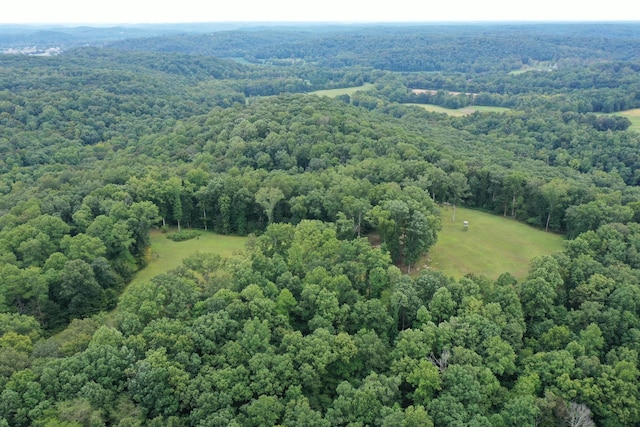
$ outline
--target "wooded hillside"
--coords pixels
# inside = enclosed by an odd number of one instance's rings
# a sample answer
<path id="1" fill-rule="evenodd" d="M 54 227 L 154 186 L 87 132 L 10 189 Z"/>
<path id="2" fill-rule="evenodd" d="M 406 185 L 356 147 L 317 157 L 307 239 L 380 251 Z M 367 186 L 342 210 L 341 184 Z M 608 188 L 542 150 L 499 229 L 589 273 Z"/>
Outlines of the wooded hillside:
<path id="1" fill-rule="evenodd" d="M 639 25 L 635 24 L 550 24 L 261 29 L 174 34 L 116 41 L 92 33 L 88 46 L 66 48 L 57 56 L 0 55 L 0 426 L 590 426 L 632 426 L 640 423 L 640 190 L 640 139 L 623 110 L 640 107 Z M 442 227 L 441 208 L 469 207 L 566 236 L 565 250 L 531 259 L 528 276 L 519 283 L 507 270 L 496 280 L 471 273 L 458 280 L 422 266 Z M 248 237 L 245 250 L 228 258 L 196 252 L 179 267 L 145 282 L 128 283 L 151 260 L 149 230 L 178 229 L 186 239 L 194 229 Z M 508 111 L 455 116 L 425 111 L 414 103 L 456 108 L 471 105 L 507 107 Z M 314 90 L 364 85 L 366 89 L 329 98 L 310 94 Z"/>

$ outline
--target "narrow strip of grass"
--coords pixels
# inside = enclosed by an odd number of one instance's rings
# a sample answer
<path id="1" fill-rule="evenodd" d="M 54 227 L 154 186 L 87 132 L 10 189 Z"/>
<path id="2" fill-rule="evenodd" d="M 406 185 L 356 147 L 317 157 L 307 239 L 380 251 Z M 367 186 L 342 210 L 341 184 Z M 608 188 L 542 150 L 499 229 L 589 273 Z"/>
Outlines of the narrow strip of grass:
<path id="1" fill-rule="evenodd" d="M 563 249 L 563 240 L 562 236 L 540 230 L 507 218 L 463 208 L 457 207 L 455 221 L 452 221 L 452 207 L 442 207 L 442 222 L 443 228 L 438 237 L 438 242 L 432 247 L 423 264 L 418 266 L 421 269 L 426 267 L 439 270 L 452 277 L 459 278 L 469 273 L 480 274 L 494 280 L 507 271 L 520 281 L 527 277 L 530 260 L 536 256 L 549 254 Z M 463 221 L 469 221 L 468 231 L 464 230 Z"/>
<path id="2" fill-rule="evenodd" d="M 417 106 L 424 109 L 428 111 L 440 113 L 445 113 L 452 116 L 459 117 L 471 114 L 476 111 L 481 112 L 497 112 L 499 113 L 509 111 L 511 110 L 508 108 L 502 107 L 480 106 L 470 106 L 458 109 L 451 109 L 439 106 L 432 104 L 427 104 L 407 103 L 407 105 Z"/>
<path id="3" fill-rule="evenodd" d="M 342 88 L 322 90 L 315 91 L 308 93 L 311 94 L 321 96 L 334 97 L 345 94 L 350 95 L 358 91 L 369 90 L 373 88 L 373 83 L 366 83 L 362 85 L 355 87 Z"/>
<path id="4" fill-rule="evenodd" d="M 243 250 L 246 241 L 246 237 L 221 235 L 201 230 L 201 235 L 196 238 L 180 242 L 176 242 L 167 238 L 167 234 L 163 233 L 158 230 L 152 230 L 150 234 L 151 242 L 151 254 L 149 264 L 143 269 L 136 273 L 131 283 L 148 281 L 155 276 L 164 273 L 181 265 L 183 259 L 196 252 L 213 253 L 226 257 Z M 176 230 L 170 230 L 171 233 Z"/>

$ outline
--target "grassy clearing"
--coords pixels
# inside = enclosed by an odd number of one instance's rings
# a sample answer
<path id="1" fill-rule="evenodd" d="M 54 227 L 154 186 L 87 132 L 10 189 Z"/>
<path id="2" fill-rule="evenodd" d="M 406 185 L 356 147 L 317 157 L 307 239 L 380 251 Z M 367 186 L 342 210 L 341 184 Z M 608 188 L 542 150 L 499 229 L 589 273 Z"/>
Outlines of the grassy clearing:
<path id="1" fill-rule="evenodd" d="M 149 264 L 143 269 L 136 273 L 132 282 L 142 282 L 147 281 L 159 274 L 164 273 L 181 265 L 183 259 L 196 252 L 215 253 L 224 257 L 229 256 L 244 249 L 246 238 L 244 237 L 221 235 L 201 230 L 201 235 L 197 238 L 192 239 L 180 242 L 173 241 L 167 238 L 167 234 L 161 232 L 153 229 L 150 235 L 151 241 L 151 258 Z"/>
<path id="2" fill-rule="evenodd" d="M 501 107 L 479 106 L 470 106 L 458 109 L 451 109 L 431 104 L 426 104 L 408 103 L 407 105 L 411 105 L 420 107 L 428 111 L 440 113 L 445 113 L 449 115 L 459 117 L 471 114 L 476 111 L 483 112 L 497 112 L 499 113 L 509 111 L 511 110 L 509 108 Z"/>
<path id="3" fill-rule="evenodd" d="M 636 108 L 638 109 L 633 109 L 619 112 L 614 114 L 626 117 L 631 121 L 631 125 L 629 129 L 640 133 L 640 108 Z"/>
<path id="4" fill-rule="evenodd" d="M 459 278 L 469 273 L 481 274 L 496 280 L 500 274 L 508 272 L 519 280 L 526 278 L 530 261 L 533 257 L 558 251 L 563 248 L 563 236 L 555 235 L 503 217 L 458 207 L 456 211 L 456 221 L 452 222 L 452 207 L 442 207 L 442 230 L 439 234 L 438 240 L 425 259 L 423 265 L 442 271 L 449 276 Z M 469 231 L 464 231 L 463 224 L 464 220 L 469 221 Z"/>
<path id="5" fill-rule="evenodd" d="M 372 89 L 374 85 L 371 83 L 366 83 L 357 87 L 353 87 L 333 89 L 321 90 L 310 92 L 310 94 L 321 96 L 334 97 L 346 94 L 351 96 L 354 93 L 358 91 L 368 90 Z"/>
<path id="6" fill-rule="evenodd" d="M 437 243 L 414 271 L 416 272 L 425 267 L 441 270 L 447 275 L 459 278 L 469 273 L 481 274 L 493 279 L 507 271 L 520 280 L 526 277 L 530 261 L 533 257 L 561 250 L 563 246 L 563 236 L 545 232 L 521 223 L 498 216 L 460 207 L 456 208 L 456 222 L 451 221 L 452 207 L 442 207 L 442 222 L 443 228 L 439 235 Z M 167 239 L 167 235 L 154 229 L 151 233 L 151 259 L 148 266 L 135 275 L 133 282 L 145 281 L 179 266 L 184 258 L 195 252 L 208 252 L 228 256 L 243 250 L 246 241 L 246 237 L 228 236 L 203 231 L 199 238 L 178 242 Z M 465 232 L 462 225 L 464 220 L 469 221 L 469 230 Z"/>
<path id="7" fill-rule="evenodd" d="M 509 74 L 516 75 L 525 73 L 531 71 L 545 71 L 549 72 L 554 70 L 557 65 L 549 62 L 543 61 L 543 62 L 528 64 L 530 65 L 524 65 L 519 69 L 510 71 Z"/>
<path id="8" fill-rule="evenodd" d="M 137 272 L 128 286 L 134 283 L 147 282 L 154 277 L 167 272 L 181 265 L 183 259 L 196 252 L 213 253 L 226 257 L 243 250 L 245 246 L 246 237 L 231 236 L 221 235 L 200 230 L 201 234 L 198 238 L 177 242 L 167 238 L 167 233 L 163 233 L 159 230 L 152 230 L 150 234 L 151 244 L 151 254 L 149 264 L 143 269 Z M 100 324 L 116 325 L 115 321 L 119 308 L 117 307 L 110 312 L 100 314 L 96 317 Z M 57 339 L 65 340 L 64 331 L 56 335 Z M 170 233 L 177 231 L 171 228 Z M 123 294 L 129 290 L 125 289 Z"/>

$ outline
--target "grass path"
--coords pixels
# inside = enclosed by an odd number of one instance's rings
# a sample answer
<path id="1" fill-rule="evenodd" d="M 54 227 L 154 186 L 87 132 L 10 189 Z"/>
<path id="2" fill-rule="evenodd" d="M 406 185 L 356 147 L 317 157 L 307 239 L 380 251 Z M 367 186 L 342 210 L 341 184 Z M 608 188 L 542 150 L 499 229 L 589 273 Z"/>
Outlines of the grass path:
<path id="1" fill-rule="evenodd" d="M 495 280 L 503 272 L 508 272 L 520 280 L 526 278 L 530 261 L 533 257 L 562 250 L 564 237 L 546 232 L 518 222 L 495 215 L 458 207 L 456 211 L 456 220 L 452 223 L 452 207 L 442 208 L 442 222 L 443 228 L 438 237 L 438 242 L 431 249 L 424 262 L 428 267 L 443 271 L 447 275 L 459 278 L 469 273 L 481 274 Z M 464 231 L 463 224 L 464 220 L 469 221 L 468 231 Z"/>
<path id="2" fill-rule="evenodd" d="M 167 238 L 167 234 L 161 232 L 157 230 L 152 230 L 150 234 L 151 242 L 151 258 L 149 264 L 143 269 L 136 273 L 131 283 L 142 281 L 147 281 L 159 274 L 164 273 L 181 265 L 183 259 L 196 252 L 206 252 L 218 254 L 224 257 L 229 256 L 244 249 L 246 238 L 244 237 L 221 235 L 201 230 L 201 235 L 197 238 L 179 242 L 175 242 Z"/>

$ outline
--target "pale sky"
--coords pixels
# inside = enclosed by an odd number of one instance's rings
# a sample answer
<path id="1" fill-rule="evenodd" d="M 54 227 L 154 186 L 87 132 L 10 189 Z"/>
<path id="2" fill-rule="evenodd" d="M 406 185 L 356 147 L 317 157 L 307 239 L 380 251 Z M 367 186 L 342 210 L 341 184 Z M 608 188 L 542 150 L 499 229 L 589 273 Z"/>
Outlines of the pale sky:
<path id="1" fill-rule="evenodd" d="M 217 22 L 260 21 L 295 22 L 305 21 L 324 22 L 418 22 L 453 21 L 640 21 L 640 7 L 631 0 L 586 1 L 582 0 L 540 0 L 528 1 L 506 0 L 368 0 L 326 0 L 306 2 L 298 0 L 130 0 L 6 0 L 0 10 L 0 23 L 42 23 L 85 24 Z"/>

